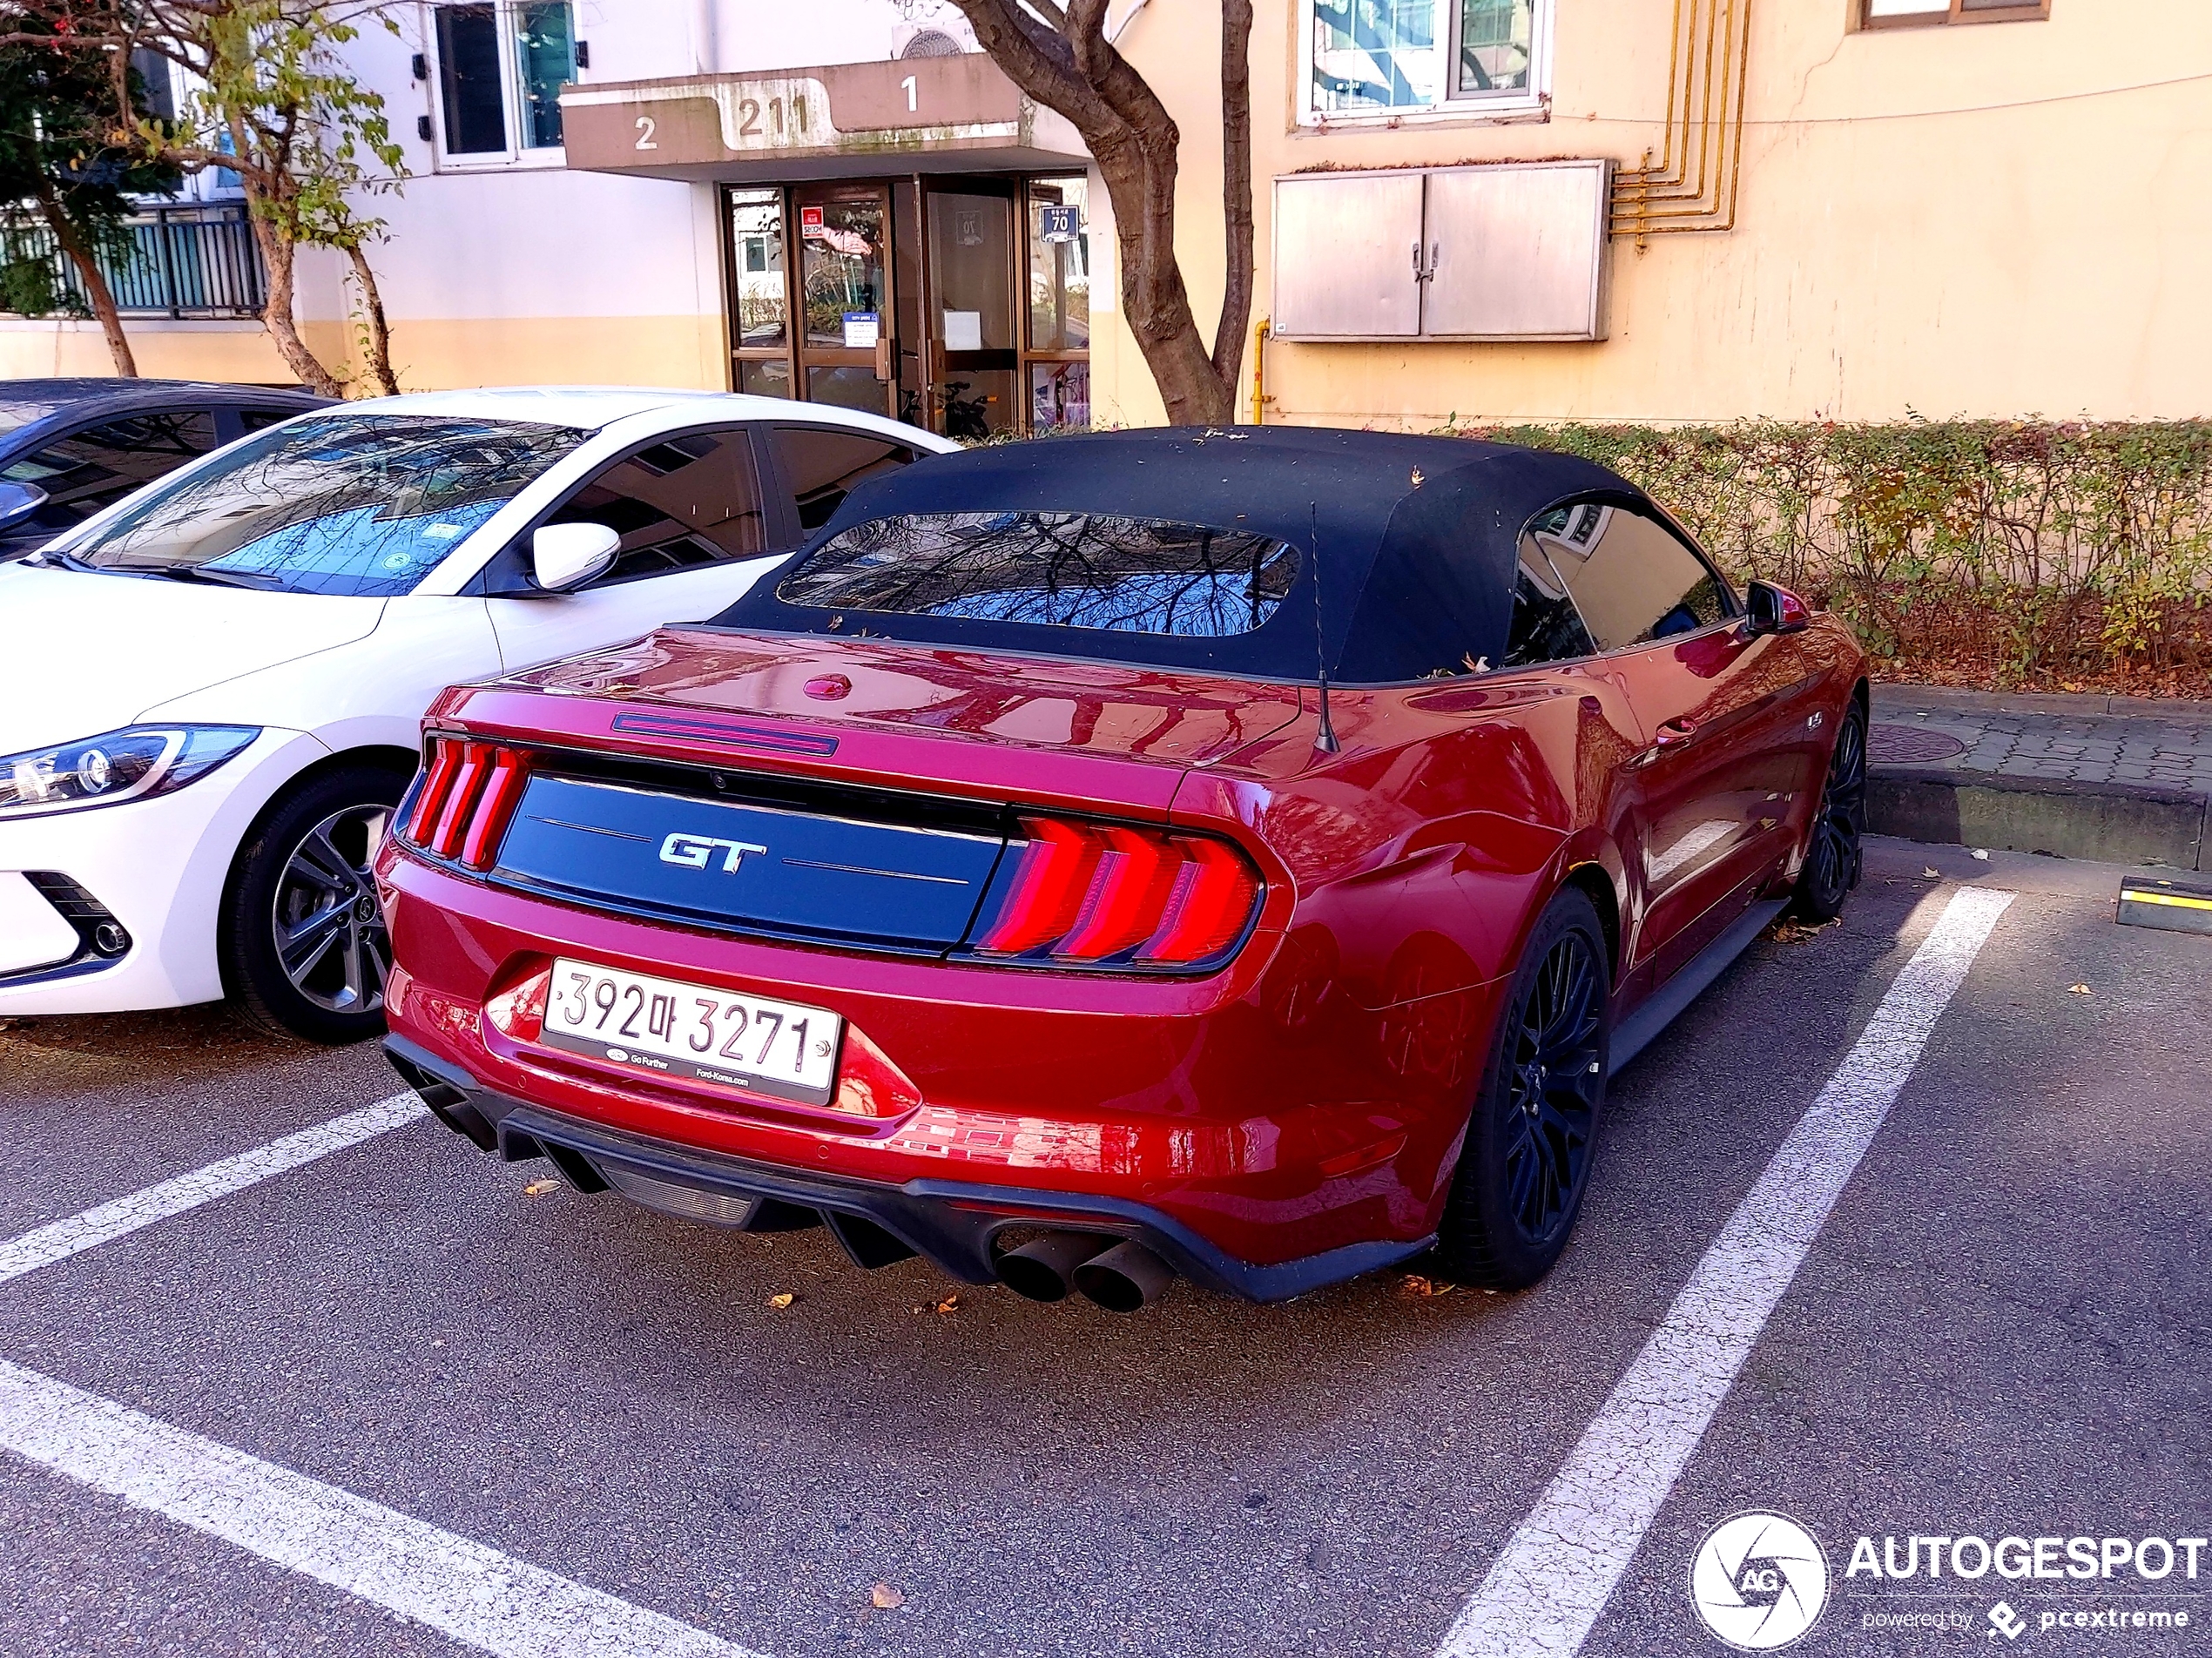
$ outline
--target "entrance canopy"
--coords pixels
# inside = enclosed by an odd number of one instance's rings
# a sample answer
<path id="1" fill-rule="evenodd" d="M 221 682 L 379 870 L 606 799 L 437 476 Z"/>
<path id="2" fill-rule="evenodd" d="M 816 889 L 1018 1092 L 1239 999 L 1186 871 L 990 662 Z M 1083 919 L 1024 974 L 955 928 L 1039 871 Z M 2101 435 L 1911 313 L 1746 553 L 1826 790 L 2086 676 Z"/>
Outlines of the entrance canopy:
<path id="1" fill-rule="evenodd" d="M 1027 98 L 983 54 L 839 64 L 759 73 L 570 85 L 560 96 L 567 165 L 573 169 L 705 182 L 777 183 L 907 173 L 1062 170 L 1083 164 L 1087 154 L 1071 123 Z"/>

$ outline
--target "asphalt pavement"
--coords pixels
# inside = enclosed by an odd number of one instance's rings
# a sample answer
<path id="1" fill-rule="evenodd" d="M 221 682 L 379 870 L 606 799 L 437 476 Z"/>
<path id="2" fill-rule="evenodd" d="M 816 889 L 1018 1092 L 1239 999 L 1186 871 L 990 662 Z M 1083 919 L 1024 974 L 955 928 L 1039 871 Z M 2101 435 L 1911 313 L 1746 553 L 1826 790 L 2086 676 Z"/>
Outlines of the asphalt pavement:
<path id="1" fill-rule="evenodd" d="M 1179 1286 L 1135 1318 L 948 1283 L 920 1260 L 862 1273 L 820 1232 L 751 1237 L 687 1225 L 556 1183 L 544 1163 L 502 1165 L 419 1119 L 153 1219 L 75 1236 L 71 1217 L 393 1095 L 397 1085 L 373 1049 L 326 1053 L 254 1039 L 215 1008 L 0 1029 L 0 1239 L 64 1238 L 0 1283 L 0 1652 L 38 1655 L 570 1653 L 569 1618 L 613 1620 L 603 1652 L 958 1657 L 1434 1655 L 1491 1572 L 1634 1365 L 1804 1117 L 1860 1060 L 1869 1023 L 1963 887 L 2013 893 L 1905 1066 L 1893 1102 L 1764 1324 L 1690 1334 L 1749 1348 L 1678 1471 L 1629 1456 L 1655 1506 L 1593 1623 L 1561 1650 L 1616 1657 L 1724 1653 L 1692 1601 L 1690 1562 L 1716 1522 L 1746 1509 L 1789 1516 L 1819 1542 L 1827 1594 L 1801 1652 L 2197 1651 L 2212 1627 L 2212 1547 L 2199 1576 L 1894 1578 L 1865 1570 L 1858 1540 L 2146 1538 L 2211 1534 L 2212 939 L 2114 925 L 2114 867 L 1882 841 L 1840 927 L 1767 937 L 1615 1082 L 1593 1195 L 1561 1266 L 1534 1291 L 1501 1297 L 1383 1274 L 1276 1307 L 1251 1307 Z M 1535 1551 L 1530 1594 L 1588 1564 Z M 457 1612 L 437 1583 L 498 1586 Z M 379 1567 L 332 1566 L 334 1533 Z"/>

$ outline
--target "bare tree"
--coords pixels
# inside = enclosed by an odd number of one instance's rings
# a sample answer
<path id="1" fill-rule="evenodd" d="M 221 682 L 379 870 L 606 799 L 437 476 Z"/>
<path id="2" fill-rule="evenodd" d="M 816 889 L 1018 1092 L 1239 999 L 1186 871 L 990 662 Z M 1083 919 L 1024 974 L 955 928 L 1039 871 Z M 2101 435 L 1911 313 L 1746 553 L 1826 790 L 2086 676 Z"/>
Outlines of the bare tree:
<path id="1" fill-rule="evenodd" d="M 1106 0 L 955 0 L 993 61 L 1031 98 L 1067 118 L 1081 133 L 1107 187 L 1114 212 L 1123 310 L 1173 422 L 1217 424 L 1231 421 L 1252 301 L 1254 259 L 1249 49 L 1253 17 L 1251 0 L 1221 0 L 1224 208 L 1227 246 L 1223 306 L 1209 350 L 1193 313 L 1174 243 L 1180 131 L 1158 96 L 1105 37 Z"/>

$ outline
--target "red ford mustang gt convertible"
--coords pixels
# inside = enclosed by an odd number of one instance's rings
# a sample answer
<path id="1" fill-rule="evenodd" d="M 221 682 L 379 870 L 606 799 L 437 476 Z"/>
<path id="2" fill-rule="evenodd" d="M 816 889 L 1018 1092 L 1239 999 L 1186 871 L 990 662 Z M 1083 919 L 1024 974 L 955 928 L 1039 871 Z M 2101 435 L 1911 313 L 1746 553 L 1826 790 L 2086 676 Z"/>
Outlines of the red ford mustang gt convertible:
<path id="1" fill-rule="evenodd" d="M 1504 1289 L 1532 1283 L 1560 1255 L 1587 1187 L 1607 1082 L 1786 904 L 1826 919 L 1858 879 L 1867 708 L 1863 657 L 1843 626 L 1768 584 L 1739 597 L 1681 529 L 1634 486 L 1581 459 L 1455 440 L 1283 428 L 1115 432 L 932 458 L 857 489 L 811 543 L 716 621 L 442 696 L 426 719 L 425 765 L 377 865 L 397 960 L 388 994 L 392 1059 L 446 1123 L 506 1159 L 549 1156 L 571 1183 L 693 1219 L 762 1230 L 825 1224 L 862 1266 L 921 1253 L 959 1278 L 1131 1310 L 1172 1277 L 1270 1301 L 1433 1250 L 1442 1276 Z"/>

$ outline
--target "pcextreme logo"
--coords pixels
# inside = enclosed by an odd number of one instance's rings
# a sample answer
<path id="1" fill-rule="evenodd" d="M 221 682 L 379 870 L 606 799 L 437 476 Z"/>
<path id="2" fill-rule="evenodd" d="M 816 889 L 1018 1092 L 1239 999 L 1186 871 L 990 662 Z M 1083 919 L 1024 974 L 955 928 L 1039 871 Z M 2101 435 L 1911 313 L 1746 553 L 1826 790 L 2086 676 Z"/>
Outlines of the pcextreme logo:
<path id="1" fill-rule="evenodd" d="M 1765 1652 L 1786 1648 L 1804 1637 L 1814 1628 L 1829 1598 L 1830 1572 L 1824 1554 L 1811 1532 L 1787 1516 L 1752 1510 L 1726 1519 L 1710 1530 L 1692 1557 L 1689 1587 L 1692 1601 L 1708 1630 L 1726 1645 L 1742 1651 Z"/>

